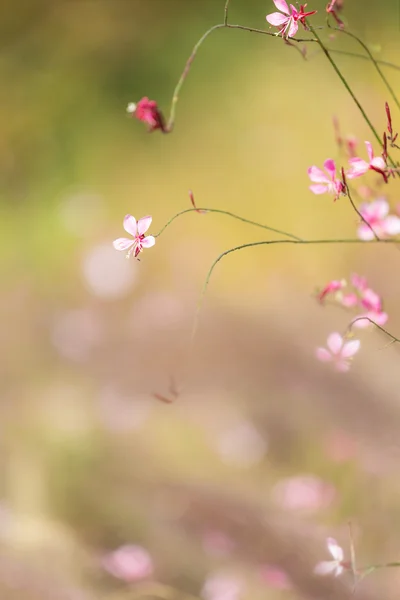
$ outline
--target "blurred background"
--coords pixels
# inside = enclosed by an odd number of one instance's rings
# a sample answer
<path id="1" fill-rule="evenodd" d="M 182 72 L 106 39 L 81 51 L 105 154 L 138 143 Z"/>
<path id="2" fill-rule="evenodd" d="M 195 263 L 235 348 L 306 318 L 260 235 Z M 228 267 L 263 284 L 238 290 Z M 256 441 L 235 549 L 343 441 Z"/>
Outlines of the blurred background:
<path id="1" fill-rule="evenodd" d="M 314 564 L 329 557 L 324 540 L 333 535 L 349 554 L 348 520 L 352 522 L 359 565 L 399 559 L 399 349 L 377 332 L 362 332 L 362 349 L 348 374 L 340 376 L 314 358 L 330 331 L 345 331 L 350 316 L 335 308 L 318 306 L 313 292 L 329 281 L 360 273 L 385 300 L 389 331 L 400 332 L 398 256 L 395 247 L 271 246 L 237 252 L 218 263 L 206 295 L 190 360 L 186 361 L 195 308 L 208 268 L 219 253 L 237 244 L 280 237 L 220 215 L 187 214 L 178 219 L 137 262 L 112 249 L 112 240 L 123 235 L 123 215 L 153 215 L 152 235 L 175 213 L 190 206 L 188 190 L 193 189 L 197 205 L 228 210 L 305 238 L 355 237 L 357 218 L 346 200 L 311 194 L 306 168 L 338 155 L 331 118 L 338 116 L 343 134 L 372 139 L 355 106 L 325 58 L 309 44 L 307 60 L 281 40 L 234 30 L 215 31 L 201 48 L 180 96 L 173 134 L 147 133 L 144 125 L 126 115 L 126 104 L 149 95 L 168 117 L 171 95 L 193 46 L 206 29 L 223 19 L 223 0 L 24 0 L 2 3 L 0 10 L 0 137 L 2 312 L 0 532 L 0 599 L 126 600 L 141 597 L 223 600 L 296 597 L 345 598 L 351 595 L 351 577 L 318 578 L 313 575 Z M 379 59 L 400 63 L 398 1 L 382 4 L 345 1 L 345 17 Z M 337 60 L 379 131 L 386 127 L 384 104 L 389 96 L 369 61 L 337 55 Z M 262 29 L 274 4 L 263 0 L 232 0 L 229 21 Z M 377 573 L 359 585 L 359 597 L 396 597 L 400 574 L 395 568 Z M 324 30 L 321 34 L 332 48 L 361 52 L 355 41 Z M 326 0 L 314 0 L 307 8 L 319 10 L 314 21 L 323 26 Z M 171 385 L 181 392 L 173 404 L 162 403 L 154 394 L 171 397 Z M 395 90 L 400 88 L 400 71 L 384 69 Z M 390 184 L 388 198 L 394 211 L 398 200 L 398 183 Z M 395 129 L 400 127 L 400 116 L 391 106 Z"/>

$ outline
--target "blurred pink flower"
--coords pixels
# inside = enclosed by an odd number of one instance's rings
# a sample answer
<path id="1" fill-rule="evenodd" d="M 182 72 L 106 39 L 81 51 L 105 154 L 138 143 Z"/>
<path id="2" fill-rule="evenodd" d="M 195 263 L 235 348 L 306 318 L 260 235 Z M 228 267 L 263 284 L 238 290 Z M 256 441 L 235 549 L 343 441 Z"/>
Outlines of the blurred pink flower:
<path id="1" fill-rule="evenodd" d="M 271 565 L 263 565 L 260 571 L 260 575 L 263 582 L 272 588 L 279 589 L 291 589 L 292 585 L 289 577 L 286 572 L 278 567 Z"/>
<path id="2" fill-rule="evenodd" d="M 305 18 L 316 13 L 317 11 L 304 12 L 307 5 L 300 5 L 299 11 L 294 5 L 290 4 L 290 11 L 286 0 L 273 0 L 276 7 L 280 12 L 271 13 L 266 16 L 266 20 L 272 25 L 280 28 L 276 35 L 282 35 L 282 37 L 287 38 L 294 37 L 298 30 L 298 20 L 305 27 Z"/>
<path id="3" fill-rule="evenodd" d="M 336 370 L 342 372 L 348 371 L 350 367 L 350 362 L 355 354 L 359 351 L 360 345 L 360 340 L 355 340 L 345 341 L 343 337 L 338 333 L 331 333 L 327 339 L 327 348 L 317 347 L 316 356 L 321 362 L 332 362 Z"/>
<path id="4" fill-rule="evenodd" d="M 106 555 L 103 559 L 103 568 L 113 576 L 126 582 L 136 582 L 151 576 L 154 570 L 153 562 L 149 553 L 142 547 L 134 545 L 123 545 L 114 551 Z"/>
<path id="5" fill-rule="evenodd" d="M 346 280 L 342 279 L 343 280 L 333 280 L 328 283 L 318 294 L 317 296 L 321 304 L 326 297 L 326 296 L 335 293 L 344 288 L 347 284 Z"/>
<path id="6" fill-rule="evenodd" d="M 165 133 L 165 126 L 163 116 L 157 105 L 156 101 L 151 100 L 147 97 L 143 97 L 137 104 L 133 103 L 128 104 L 127 111 L 130 115 L 135 115 L 137 119 L 147 124 L 149 132 L 159 129 Z"/>
<path id="7" fill-rule="evenodd" d="M 280 480 L 275 486 L 272 493 L 274 501 L 284 509 L 308 511 L 312 512 L 330 506 L 336 495 L 336 490 L 332 485 L 312 475 L 300 475 Z"/>
<path id="8" fill-rule="evenodd" d="M 314 574 L 321 575 L 333 574 L 338 577 L 344 570 L 348 565 L 344 561 L 344 554 L 343 550 L 333 538 L 327 538 L 327 547 L 329 551 L 333 558 L 333 560 L 329 561 L 322 561 L 317 564 L 314 570 Z"/>
<path id="9" fill-rule="evenodd" d="M 385 198 L 379 198 L 369 203 L 367 202 L 361 204 L 359 210 L 364 219 L 372 228 L 378 237 L 385 238 L 400 234 L 400 218 L 395 215 L 389 215 L 389 204 Z M 360 223 L 357 231 L 358 237 L 362 240 L 368 241 L 374 239 L 374 235 L 370 228 L 366 223 Z"/>
<path id="10" fill-rule="evenodd" d="M 201 595 L 204 600 L 238 600 L 241 595 L 243 586 L 239 579 L 232 576 L 221 573 L 216 573 L 211 575 L 207 578 L 201 591 Z"/>
<path id="11" fill-rule="evenodd" d="M 133 236 L 133 239 L 121 238 L 116 239 L 113 243 L 115 250 L 122 251 L 128 250 L 127 257 L 129 258 L 133 251 L 136 258 L 139 254 L 144 248 L 149 248 L 155 245 L 155 238 L 152 236 L 144 236 L 145 232 L 149 229 L 152 221 L 152 216 L 147 216 L 142 218 L 137 221 L 134 217 L 128 214 L 124 219 L 123 226 L 126 231 Z"/>
<path id="12" fill-rule="evenodd" d="M 384 325 L 388 319 L 388 315 L 383 311 L 381 298 L 371 288 L 366 288 L 362 290 L 360 302 L 362 307 L 368 311 L 355 318 L 358 319 L 363 316 L 367 317 L 379 325 Z M 370 326 L 372 324 L 367 320 L 364 321 L 360 320 L 355 320 L 354 327 L 363 328 Z"/>
<path id="13" fill-rule="evenodd" d="M 365 143 L 367 150 L 369 162 L 366 161 L 358 157 L 354 157 L 349 159 L 350 169 L 346 174 L 349 179 L 353 179 L 363 175 L 369 170 L 372 170 L 382 175 L 386 182 L 387 181 L 386 168 L 386 164 L 384 160 L 381 156 L 375 158 L 373 151 L 372 146 L 370 142 L 366 141 Z"/>
<path id="14" fill-rule="evenodd" d="M 335 195 L 334 199 L 336 202 L 340 195 L 345 194 L 346 189 L 345 185 L 341 179 L 337 178 L 337 171 L 335 161 L 332 159 L 327 159 L 324 163 L 325 172 L 316 166 L 312 166 L 307 170 L 310 180 L 315 183 L 308 188 L 316 195 L 328 193 Z"/>

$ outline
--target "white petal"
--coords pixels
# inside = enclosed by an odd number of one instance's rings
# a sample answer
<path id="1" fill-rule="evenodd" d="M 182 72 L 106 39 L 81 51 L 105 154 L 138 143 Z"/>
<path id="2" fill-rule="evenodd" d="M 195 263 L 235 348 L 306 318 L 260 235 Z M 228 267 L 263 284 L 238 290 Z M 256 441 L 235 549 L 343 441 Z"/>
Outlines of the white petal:
<path id="1" fill-rule="evenodd" d="M 129 248 L 134 244 L 135 244 L 135 240 L 130 239 L 126 238 L 119 238 L 115 240 L 114 239 L 113 245 L 116 250 L 123 251 L 128 249 Z"/>
<path id="2" fill-rule="evenodd" d="M 134 237 L 137 235 L 137 224 L 136 220 L 133 216 L 129 214 L 125 216 L 123 224 L 124 229 Z"/>
<path id="3" fill-rule="evenodd" d="M 342 336 L 338 333 L 333 333 L 328 336 L 327 341 L 327 345 L 330 351 L 335 355 L 339 354 L 342 348 L 343 344 L 343 340 Z"/>
<path id="4" fill-rule="evenodd" d="M 273 0 L 274 3 L 277 9 L 284 13 L 288 15 L 290 14 L 289 11 L 288 4 L 287 6 L 286 0 Z"/>
<path id="5" fill-rule="evenodd" d="M 337 541 L 333 538 L 328 538 L 327 541 L 327 545 L 328 549 L 335 561 L 339 562 L 343 561 L 344 555 L 342 548 L 338 545 Z"/>
<path id="6" fill-rule="evenodd" d="M 141 242 L 142 247 L 145 248 L 149 248 L 155 245 L 156 240 L 155 240 L 154 236 L 146 236 Z"/>
<path id="7" fill-rule="evenodd" d="M 152 222 L 152 218 L 151 216 L 147 216 L 138 220 L 137 225 L 137 230 L 139 235 L 143 235 L 149 228 Z"/>
<path id="8" fill-rule="evenodd" d="M 358 227 L 357 232 L 358 238 L 364 241 L 369 241 L 373 239 L 375 237 L 373 232 L 370 227 L 369 227 L 364 223 L 363 223 Z M 376 227 L 373 227 L 374 231 L 379 235 L 377 231 L 376 232 Z"/>
<path id="9" fill-rule="evenodd" d="M 326 575 L 332 573 L 336 570 L 337 570 L 337 566 L 338 566 L 336 561 L 323 561 L 318 563 L 314 569 L 314 573 L 318 575 Z"/>
<path id="10" fill-rule="evenodd" d="M 360 347 L 360 341 L 358 340 L 350 340 L 352 341 L 345 342 L 342 349 L 341 354 L 342 357 L 346 359 L 351 357 L 353 356 L 359 351 Z"/>
<path id="11" fill-rule="evenodd" d="M 328 362 L 332 360 L 332 356 L 330 352 L 326 349 L 321 347 L 316 349 L 316 358 L 322 362 Z"/>
<path id="12" fill-rule="evenodd" d="M 400 218 L 394 215 L 389 215 L 384 221 L 382 225 L 383 225 L 384 230 L 387 235 L 398 235 L 400 232 Z"/>
<path id="13" fill-rule="evenodd" d="M 338 577 L 342 572 L 343 574 L 344 568 L 342 565 L 338 564 L 336 568 L 335 575 L 335 577 Z"/>

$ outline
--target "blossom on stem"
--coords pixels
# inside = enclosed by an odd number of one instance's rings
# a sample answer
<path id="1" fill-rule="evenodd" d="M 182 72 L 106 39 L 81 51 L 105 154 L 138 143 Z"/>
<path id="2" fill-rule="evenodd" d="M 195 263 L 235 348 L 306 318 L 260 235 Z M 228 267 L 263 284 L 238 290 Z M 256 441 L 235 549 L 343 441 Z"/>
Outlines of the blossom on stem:
<path id="1" fill-rule="evenodd" d="M 294 5 L 290 4 L 290 10 L 286 0 L 273 0 L 276 7 L 280 12 L 275 12 L 267 15 L 266 20 L 272 25 L 280 28 L 276 35 L 282 35 L 283 38 L 287 38 L 294 37 L 298 30 L 298 21 L 306 28 L 305 18 L 316 13 L 316 11 L 305 12 L 306 4 L 302 5 L 301 4 L 298 10 Z"/>
<path id="2" fill-rule="evenodd" d="M 130 115 L 134 115 L 137 119 L 147 124 L 149 132 L 159 129 L 165 133 L 166 131 L 163 115 L 159 109 L 156 101 L 151 100 L 147 97 L 143 97 L 138 103 L 128 103 L 127 111 Z"/>
<path id="3" fill-rule="evenodd" d="M 379 238 L 383 239 L 392 236 L 400 234 L 400 218 L 395 215 L 389 215 L 389 205 L 386 199 L 382 197 L 370 202 L 362 203 L 359 208 L 359 211 L 363 218 L 367 222 L 362 222 L 358 227 L 357 234 L 360 239 L 367 241 L 374 239 L 374 231 Z"/>
<path id="4" fill-rule="evenodd" d="M 387 181 L 386 164 L 382 156 L 375 156 L 373 150 L 372 146 L 370 142 L 366 141 L 365 143 L 367 150 L 369 162 L 366 161 L 358 157 L 354 157 L 349 159 L 350 169 L 347 173 L 347 176 L 350 180 L 361 176 L 365 174 L 368 170 L 372 170 L 380 174 L 384 179 L 386 183 Z"/>
<path id="5" fill-rule="evenodd" d="M 133 216 L 129 214 L 125 216 L 123 224 L 125 231 L 134 237 L 133 239 L 127 238 L 119 238 L 113 241 L 114 249 L 121 251 L 128 250 L 127 257 L 128 259 L 133 252 L 136 259 L 143 249 L 144 248 L 149 248 L 154 246 L 156 239 L 152 236 L 146 236 L 144 235 L 151 225 L 152 217 L 148 216 L 142 218 L 137 221 Z"/>
<path id="6" fill-rule="evenodd" d="M 350 367 L 350 362 L 355 354 L 359 351 L 360 345 L 360 340 L 354 340 L 347 341 L 338 333 L 331 333 L 327 339 L 327 348 L 319 347 L 316 351 L 316 358 L 322 362 L 332 362 L 336 370 L 342 372 L 347 372 Z"/>
<path id="7" fill-rule="evenodd" d="M 370 288 L 366 287 L 361 292 L 360 303 L 361 307 L 367 310 L 367 312 L 362 314 L 357 317 L 353 324 L 354 327 L 363 328 L 367 327 L 371 325 L 369 318 L 378 325 L 382 326 L 388 321 L 388 315 L 383 310 L 382 300 L 379 295 Z M 363 321 L 362 317 L 368 317 Z"/>
<path id="8" fill-rule="evenodd" d="M 326 12 L 329 14 L 333 14 L 332 15 L 341 29 L 345 26 L 343 22 L 339 17 L 337 13 L 343 8 L 343 0 L 330 0 L 326 8 Z"/>
<path id="9" fill-rule="evenodd" d="M 327 295 L 338 292 L 338 291 L 343 289 L 347 284 L 346 280 L 342 279 L 343 280 L 333 280 L 328 283 L 318 294 L 317 297 L 318 299 L 321 303 L 322 304 Z"/>
<path id="10" fill-rule="evenodd" d="M 344 561 L 344 553 L 342 548 L 338 544 L 336 540 L 332 538 L 327 538 L 327 547 L 333 559 L 334 560 L 328 561 L 322 561 L 317 564 L 313 572 L 318 575 L 324 575 L 333 574 L 337 577 L 343 572 L 345 568 L 348 568 L 348 563 Z"/>
<path id="11" fill-rule="evenodd" d="M 327 159 L 324 163 L 324 168 L 325 172 L 316 166 L 311 166 L 307 172 L 310 179 L 313 183 L 309 189 L 315 194 L 329 193 L 335 195 L 334 199 L 336 202 L 340 195 L 344 195 L 346 191 L 346 187 L 343 181 L 337 177 L 337 171 L 335 161 L 332 159 Z"/>

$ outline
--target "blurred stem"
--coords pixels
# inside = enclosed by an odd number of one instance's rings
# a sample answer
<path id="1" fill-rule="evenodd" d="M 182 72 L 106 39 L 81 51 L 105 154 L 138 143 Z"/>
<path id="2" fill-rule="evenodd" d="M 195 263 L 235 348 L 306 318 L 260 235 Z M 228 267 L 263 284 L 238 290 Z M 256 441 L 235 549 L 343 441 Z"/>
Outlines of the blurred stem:
<path id="1" fill-rule="evenodd" d="M 357 58 L 368 61 L 370 60 L 369 57 L 362 54 L 359 54 L 355 52 L 351 52 L 339 49 L 327 48 L 329 53 L 342 54 L 342 55 Z M 386 61 L 374 59 L 377 64 L 400 71 L 400 66 L 396 64 Z M 311 56 L 307 57 L 311 59 Z M 319 54 L 319 51 L 316 52 Z"/>
<path id="2" fill-rule="evenodd" d="M 225 6 L 224 9 L 224 25 L 227 26 L 228 22 L 228 13 L 230 2 L 232 0 L 226 0 Z"/>
<path id="3" fill-rule="evenodd" d="M 255 221 L 253 221 L 235 214 L 231 212 L 219 209 L 209 208 L 190 208 L 179 212 L 172 217 L 162 228 L 154 237 L 160 236 L 170 224 L 178 218 L 183 215 L 187 213 L 196 212 L 206 212 L 226 215 L 242 222 L 248 224 L 282 235 L 284 235 L 294 240 L 301 241 L 301 238 L 291 233 L 267 226 Z"/>
<path id="4" fill-rule="evenodd" d="M 348 36 L 352 38 L 358 42 L 368 55 L 368 59 L 372 62 L 375 68 L 389 92 L 398 109 L 400 110 L 400 104 L 398 99 L 395 94 L 393 89 L 386 78 L 386 77 L 380 68 L 377 60 L 376 60 L 367 46 L 358 36 L 350 32 L 340 28 L 336 27 L 331 27 L 328 21 L 328 26 L 332 29 Z"/>
<path id="5" fill-rule="evenodd" d="M 212 264 L 206 276 L 196 309 L 192 331 L 190 344 L 191 346 L 198 328 L 199 318 L 203 302 L 213 273 L 218 263 L 226 256 L 237 251 L 260 246 L 268 246 L 278 244 L 320 245 L 337 244 L 362 244 L 366 245 L 373 244 L 391 244 L 398 243 L 398 240 L 392 239 L 375 239 L 367 241 L 356 238 L 341 239 L 297 240 L 290 239 L 268 240 L 248 243 L 236 246 L 225 251 L 216 258 Z M 378 328 L 394 339 L 394 337 L 381 327 L 377 325 Z M 351 323 L 355 323 L 356 319 Z M 369 319 L 373 324 L 373 321 Z"/>
<path id="6" fill-rule="evenodd" d="M 357 321 L 364 320 L 368 321 L 378 329 L 386 335 L 392 339 L 392 343 L 400 343 L 400 339 L 393 335 L 388 331 L 384 328 L 368 317 L 363 315 L 362 317 L 358 317 L 352 320 L 347 329 L 348 333 L 352 331 L 353 326 Z M 400 566 L 400 562 L 393 562 L 389 563 L 380 565 L 374 565 L 360 569 L 362 571 L 370 569 L 375 569 L 387 567 L 391 567 Z M 382 241 L 390 241 L 388 240 L 379 240 Z"/>
<path id="7" fill-rule="evenodd" d="M 383 143 L 380 137 L 365 111 L 352 90 L 349 85 L 346 79 L 331 56 L 330 53 L 321 40 L 316 31 L 311 25 L 307 24 L 310 30 L 316 38 L 317 42 L 330 63 L 335 71 L 339 77 L 344 86 L 354 101 L 374 136 L 383 149 Z M 388 155 L 393 167 L 395 164 L 391 157 Z"/>
<path id="8" fill-rule="evenodd" d="M 347 196 L 348 196 L 351 205 L 361 220 L 371 231 L 374 237 L 377 241 L 380 241 L 380 239 L 371 225 L 364 217 L 358 209 L 355 204 L 352 198 L 348 184 L 346 183 Z"/>

